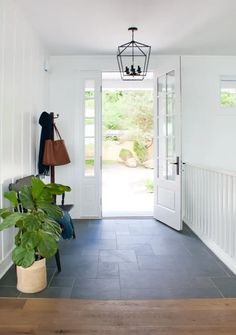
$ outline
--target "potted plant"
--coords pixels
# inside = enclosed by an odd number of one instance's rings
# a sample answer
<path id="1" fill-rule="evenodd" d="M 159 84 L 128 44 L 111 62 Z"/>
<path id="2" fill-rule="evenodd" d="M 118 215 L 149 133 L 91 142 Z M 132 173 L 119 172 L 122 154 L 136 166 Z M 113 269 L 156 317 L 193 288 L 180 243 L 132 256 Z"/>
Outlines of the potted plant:
<path id="1" fill-rule="evenodd" d="M 46 264 L 45 260 L 55 255 L 58 249 L 58 244 L 62 230 L 56 220 L 60 219 L 63 215 L 62 210 L 54 202 L 55 196 L 63 194 L 65 192 L 70 191 L 70 187 L 58 184 L 46 184 L 37 177 L 32 177 L 31 185 L 22 187 L 18 193 L 14 191 L 7 192 L 3 195 L 10 201 L 11 207 L 0 209 L 0 216 L 3 220 L 0 224 L 0 231 L 13 227 L 17 228 L 15 239 L 15 247 L 12 254 L 12 261 L 16 264 L 17 278 L 17 289 L 22 292 L 27 293 L 33 293 L 41 291 L 47 286 L 46 271 Z M 21 208 L 21 211 L 16 211 L 16 208 Z"/>

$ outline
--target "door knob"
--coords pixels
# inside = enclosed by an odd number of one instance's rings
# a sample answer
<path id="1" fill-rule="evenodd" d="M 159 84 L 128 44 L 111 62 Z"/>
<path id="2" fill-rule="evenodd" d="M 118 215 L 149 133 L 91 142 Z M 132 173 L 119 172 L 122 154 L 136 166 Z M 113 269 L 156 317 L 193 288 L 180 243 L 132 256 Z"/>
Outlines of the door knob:
<path id="1" fill-rule="evenodd" d="M 179 175 L 180 161 L 179 156 L 176 157 L 176 162 L 170 162 L 170 164 L 175 165 L 176 165 L 176 174 Z"/>

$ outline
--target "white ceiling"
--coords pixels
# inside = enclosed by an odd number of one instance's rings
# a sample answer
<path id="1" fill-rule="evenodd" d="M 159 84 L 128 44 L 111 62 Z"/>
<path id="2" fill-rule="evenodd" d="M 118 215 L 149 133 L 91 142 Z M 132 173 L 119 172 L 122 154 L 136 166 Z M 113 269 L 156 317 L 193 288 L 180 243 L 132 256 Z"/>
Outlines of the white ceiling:
<path id="1" fill-rule="evenodd" d="M 130 40 L 130 33 L 126 30 L 131 26 L 136 25 L 139 29 L 136 35 L 136 40 L 152 45 L 152 54 L 216 54 L 229 55 L 236 54 L 236 0 L 14 0 L 28 17 L 34 27 L 38 32 L 51 54 L 56 55 L 81 54 L 96 54 L 100 55 L 116 53 L 117 46 Z"/>

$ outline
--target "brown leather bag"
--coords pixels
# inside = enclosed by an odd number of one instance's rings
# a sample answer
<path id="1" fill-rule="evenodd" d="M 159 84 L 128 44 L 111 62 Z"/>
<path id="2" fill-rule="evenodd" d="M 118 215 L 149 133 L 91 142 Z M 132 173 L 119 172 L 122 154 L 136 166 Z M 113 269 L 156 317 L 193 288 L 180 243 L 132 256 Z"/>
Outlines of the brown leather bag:
<path id="1" fill-rule="evenodd" d="M 43 164 L 47 166 L 57 166 L 64 165 L 70 163 L 70 159 L 63 139 L 62 139 L 60 134 L 55 124 L 54 125 L 55 131 L 57 134 L 59 138 L 59 140 L 51 140 L 49 139 L 45 141 L 44 153 L 43 160 Z"/>

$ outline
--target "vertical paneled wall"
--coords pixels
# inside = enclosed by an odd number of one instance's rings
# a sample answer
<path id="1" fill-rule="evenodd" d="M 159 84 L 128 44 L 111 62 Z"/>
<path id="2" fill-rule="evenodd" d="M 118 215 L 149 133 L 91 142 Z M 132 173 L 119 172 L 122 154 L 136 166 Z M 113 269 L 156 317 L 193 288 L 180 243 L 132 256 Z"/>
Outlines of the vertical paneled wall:
<path id="1" fill-rule="evenodd" d="M 184 166 L 184 185 L 183 189 L 184 197 L 184 220 L 192 229 L 224 263 L 230 267 L 232 271 L 236 273 L 236 174 L 188 164 Z"/>
<path id="2" fill-rule="evenodd" d="M 236 148 L 235 144 L 236 140 L 235 126 L 236 122 L 236 109 L 222 108 L 220 102 L 220 76 L 236 76 L 236 56 L 197 56 L 181 56 L 182 73 L 182 135 L 183 161 L 189 163 L 185 165 L 184 179 L 185 201 L 184 220 L 213 251 L 236 273 Z M 234 172 L 224 172 L 225 170 Z"/>
<path id="3" fill-rule="evenodd" d="M 47 79 L 44 70 L 45 51 L 35 33 L 29 25 L 24 17 L 24 13 L 19 10 L 15 2 L 11 0 L 0 0 L 0 207 L 8 205 L 7 201 L 4 200 L 3 194 L 8 188 L 9 183 L 16 179 L 36 172 L 36 158 L 38 126 L 38 116 L 46 106 L 45 88 Z M 13 239 L 14 233 L 11 229 L 0 234 L 0 278 L 11 264 L 11 253 L 13 245 Z"/>

